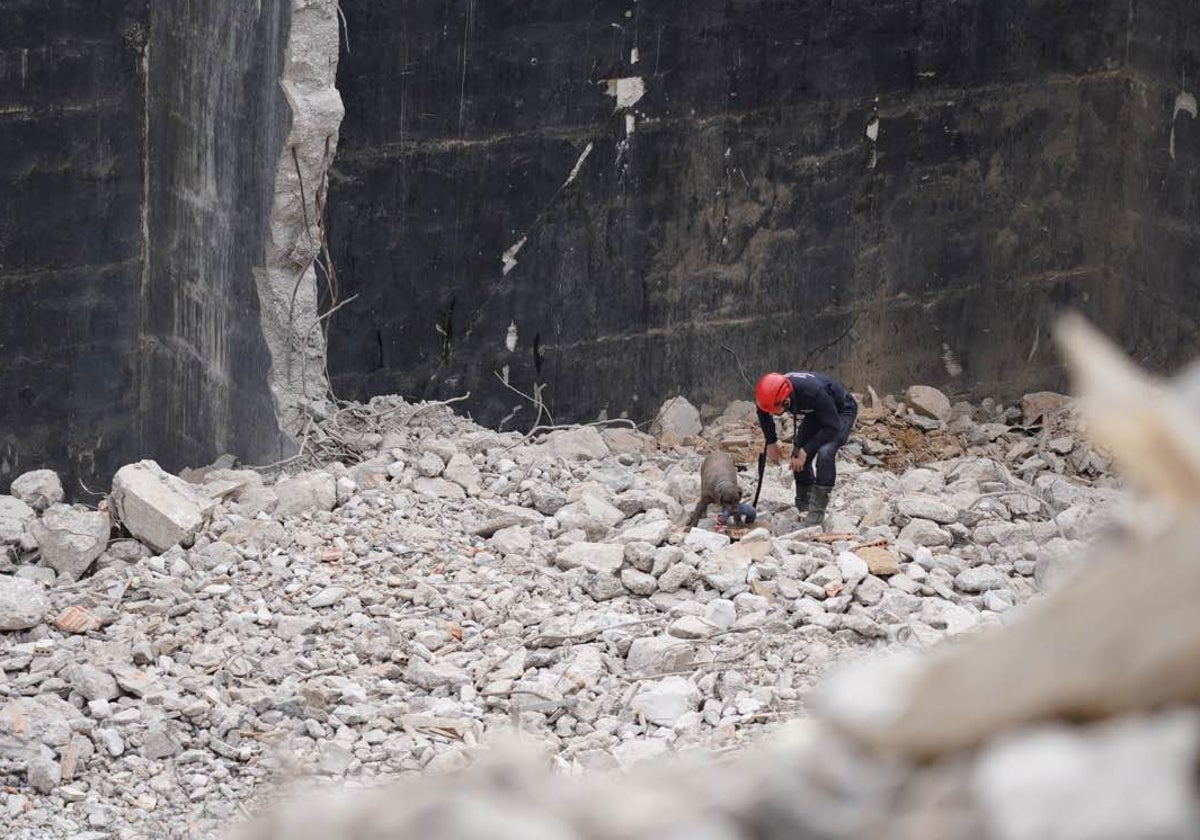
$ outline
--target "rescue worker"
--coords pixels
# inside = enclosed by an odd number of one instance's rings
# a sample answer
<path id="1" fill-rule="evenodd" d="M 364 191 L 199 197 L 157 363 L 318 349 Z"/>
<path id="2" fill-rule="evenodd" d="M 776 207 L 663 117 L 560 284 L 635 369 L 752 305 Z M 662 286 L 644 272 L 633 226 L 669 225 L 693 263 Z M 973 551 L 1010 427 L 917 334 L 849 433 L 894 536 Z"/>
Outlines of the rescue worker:
<path id="1" fill-rule="evenodd" d="M 794 372 L 786 374 L 771 372 L 761 377 L 755 389 L 758 418 L 766 441 L 766 455 L 773 465 L 780 463 L 783 457 L 778 445 L 774 417 L 788 410 L 796 422 L 791 468 L 795 479 L 795 503 L 805 526 L 822 525 L 836 478 L 836 451 L 846 443 L 858 413 L 858 406 L 848 389 L 833 379 L 814 372 Z"/>

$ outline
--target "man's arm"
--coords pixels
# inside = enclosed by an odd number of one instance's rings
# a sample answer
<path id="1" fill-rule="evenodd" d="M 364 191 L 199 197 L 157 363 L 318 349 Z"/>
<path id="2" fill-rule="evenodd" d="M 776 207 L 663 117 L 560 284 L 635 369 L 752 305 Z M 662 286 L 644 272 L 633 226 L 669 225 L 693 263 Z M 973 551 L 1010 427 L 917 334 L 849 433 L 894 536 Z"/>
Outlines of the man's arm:
<path id="1" fill-rule="evenodd" d="M 808 403 L 805 407 L 811 410 L 820 427 L 817 433 L 803 443 L 803 448 L 809 458 L 813 457 L 822 446 L 835 440 L 840 432 L 840 421 L 836 406 L 832 398 L 822 386 L 806 396 Z M 802 427 L 799 423 L 796 432 L 795 444 L 797 448 L 801 446 L 800 435 Z"/>
<path id="2" fill-rule="evenodd" d="M 766 441 L 765 454 L 772 464 L 777 464 L 781 461 L 782 457 L 777 441 L 777 436 L 774 419 L 771 415 L 758 409 L 758 419 Z"/>
<path id="3" fill-rule="evenodd" d="M 764 435 L 766 444 L 770 445 L 777 442 L 777 435 L 773 416 L 759 409 L 757 410 L 758 420 Z"/>

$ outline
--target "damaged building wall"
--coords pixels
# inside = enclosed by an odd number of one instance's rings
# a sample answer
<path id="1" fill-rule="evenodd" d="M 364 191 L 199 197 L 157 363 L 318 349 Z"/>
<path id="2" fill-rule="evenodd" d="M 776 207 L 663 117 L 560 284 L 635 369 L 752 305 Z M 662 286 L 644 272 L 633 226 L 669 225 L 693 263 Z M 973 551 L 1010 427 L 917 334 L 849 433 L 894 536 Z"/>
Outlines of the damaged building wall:
<path id="1" fill-rule="evenodd" d="M 0 2 L 0 156 L 0 354 L 0 486 L 22 471 L 51 463 L 72 477 L 90 479 L 111 473 L 134 446 L 135 373 L 137 298 L 141 272 L 141 228 L 143 92 L 140 50 L 147 14 L 147 0 L 66 0 L 58 3 Z"/>
<path id="2" fill-rule="evenodd" d="M 388 392 L 439 398 L 470 391 L 476 419 L 526 424 L 535 412 L 501 380 L 530 395 L 538 386 L 558 421 L 628 413 L 644 420 L 674 392 L 719 405 L 748 391 L 724 345 L 736 350 L 751 377 L 763 369 L 814 366 L 835 371 L 857 388 L 895 389 L 920 380 L 957 392 L 1008 395 L 1062 383 L 1045 337 L 1051 316 L 1065 306 L 1079 306 L 1108 327 L 1147 323 L 1146 306 L 1129 312 L 1128 274 L 1135 274 L 1169 306 L 1186 285 L 1186 256 L 1172 243 L 1155 255 L 1177 280 L 1163 286 L 1142 261 L 1184 199 L 1165 203 L 1162 222 L 1137 226 L 1142 244 L 1123 249 L 1112 234 L 1142 209 L 1148 160 L 1162 167 L 1166 119 L 1156 111 L 1152 130 L 1134 98 L 1140 51 L 1154 52 L 1166 75 L 1177 74 L 1185 33 L 1165 52 L 1161 34 L 1194 14 L 1183 2 L 1160 5 L 1154 25 L 1126 0 L 1061 3 L 693 3 L 686 14 L 664 3 L 476 4 L 473 0 L 393 6 L 343 0 L 350 40 L 338 82 L 349 111 L 331 193 L 329 223 L 344 293 L 360 295 L 334 319 L 330 367 L 343 397 Z M 1179 359 L 1182 328 L 1157 339 L 1161 362 Z M 1177 156 L 1196 154 L 1196 135 L 1176 131 Z"/>
<path id="3" fill-rule="evenodd" d="M 250 462 L 268 462 L 293 451 L 298 404 L 325 397 L 324 335 L 316 326 L 317 302 L 314 260 L 320 247 L 326 171 L 335 151 L 342 106 L 333 84 L 337 63 L 338 23 L 335 0 L 268 0 L 259 3 L 173 4 L 155 8 L 150 56 L 149 270 L 143 322 L 141 396 L 144 452 L 158 453 L 173 465 L 208 463 L 217 454 L 229 451 Z"/>
<path id="4" fill-rule="evenodd" d="M 154 4 L 148 53 L 146 260 L 139 329 L 139 446 L 125 460 L 153 455 L 172 468 L 203 465 L 225 451 L 263 462 L 277 458 L 284 445 L 266 384 L 270 360 L 260 324 L 254 269 L 263 265 L 277 163 L 291 116 L 280 85 L 291 7 L 290 0 L 268 0 L 255 4 L 203 3 Z"/>
<path id="5" fill-rule="evenodd" d="M 296 389 L 276 386 L 296 354 L 317 357 L 308 376 L 324 396 L 323 337 L 297 342 L 281 331 L 280 300 L 286 300 L 296 332 L 309 337 L 316 312 L 312 259 L 325 173 L 334 150 L 342 106 L 332 83 L 337 62 L 336 0 L 260 0 L 254 3 L 162 3 L 128 0 L 47 4 L 0 0 L 6 27 L 0 38 L 0 135 L 9 151 L 0 162 L 0 182 L 9 200 L 0 205 L 0 344 L 6 355 L 0 376 L 0 486 L 24 470 L 47 466 L 62 472 L 70 494 L 80 494 L 80 484 L 103 489 L 119 465 L 151 456 L 173 471 L 230 452 L 249 462 L 268 462 L 295 448 L 282 424 Z M 300 178 L 311 186 L 303 202 Z"/>
<path id="6" fill-rule="evenodd" d="M 262 306 L 261 329 L 271 357 L 269 380 L 275 415 L 285 432 L 295 437 L 304 424 L 306 407 L 326 401 L 329 388 L 325 365 L 325 336 L 319 311 L 335 306 L 336 282 L 321 270 L 327 262 L 320 258 L 325 240 L 323 217 L 328 189 L 328 171 L 337 149 L 338 129 L 345 111 L 335 84 L 338 57 L 339 23 L 336 0 L 294 0 L 284 72 L 278 77 L 291 114 L 290 128 L 278 154 L 264 266 L 256 272 L 257 293 Z"/>
<path id="7" fill-rule="evenodd" d="M 1192 357 L 1200 347 L 1200 185 L 1200 125 L 1197 121 L 1197 101 L 1200 91 L 1200 5 L 1131 3 L 1128 8 L 1129 19 L 1127 99 L 1128 123 L 1121 199 L 1111 224 L 1115 266 L 1124 280 L 1122 316 L 1114 320 L 1121 342 L 1143 363 L 1162 371 Z"/>

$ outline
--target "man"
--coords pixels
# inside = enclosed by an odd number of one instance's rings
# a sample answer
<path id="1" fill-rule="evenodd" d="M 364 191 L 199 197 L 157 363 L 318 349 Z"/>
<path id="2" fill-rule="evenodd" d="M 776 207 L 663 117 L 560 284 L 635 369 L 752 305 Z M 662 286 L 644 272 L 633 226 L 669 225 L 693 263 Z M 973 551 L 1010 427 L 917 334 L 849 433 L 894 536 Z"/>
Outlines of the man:
<path id="1" fill-rule="evenodd" d="M 782 456 L 777 441 L 774 417 L 787 409 L 796 421 L 793 454 L 791 465 L 795 478 L 795 503 L 805 526 L 822 525 L 836 477 L 836 452 L 847 441 L 858 412 L 857 402 L 843 385 L 823 375 L 811 372 L 771 373 L 764 374 L 757 384 L 756 395 L 759 422 L 765 436 L 767 458 L 774 464 L 781 463 Z"/>

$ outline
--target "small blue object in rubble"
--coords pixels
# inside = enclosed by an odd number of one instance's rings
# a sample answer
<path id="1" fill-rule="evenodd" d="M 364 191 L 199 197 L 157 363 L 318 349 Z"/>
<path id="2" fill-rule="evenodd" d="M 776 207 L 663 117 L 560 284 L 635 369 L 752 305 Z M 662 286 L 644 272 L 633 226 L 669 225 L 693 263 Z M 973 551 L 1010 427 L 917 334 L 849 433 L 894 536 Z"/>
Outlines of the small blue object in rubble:
<path id="1" fill-rule="evenodd" d="M 756 519 L 757 514 L 754 507 L 747 503 L 741 502 L 738 506 L 738 512 L 745 524 L 752 524 Z M 723 508 L 716 516 L 716 523 L 719 525 L 725 525 L 731 518 L 729 508 Z"/>

